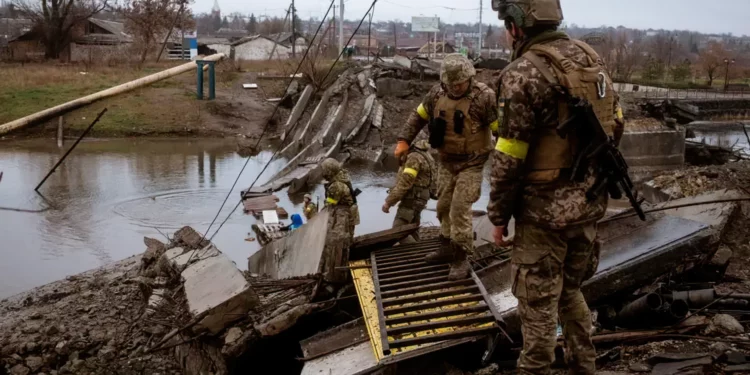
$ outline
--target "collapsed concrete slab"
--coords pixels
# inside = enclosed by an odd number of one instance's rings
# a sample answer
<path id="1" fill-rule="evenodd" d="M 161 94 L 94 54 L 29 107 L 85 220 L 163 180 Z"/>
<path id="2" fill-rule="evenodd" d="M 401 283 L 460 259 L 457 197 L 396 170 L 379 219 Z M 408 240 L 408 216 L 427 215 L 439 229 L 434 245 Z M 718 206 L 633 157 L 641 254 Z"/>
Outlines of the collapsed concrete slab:
<path id="1" fill-rule="evenodd" d="M 668 207 L 672 207 L 685 206 L 676 208 L 663 211 L 664 214 L 696 221 L 705 224 L 711 228 L 711 243 L 718 243 L 724 231 L 729 220 L 739 208 L 739 203 L 735 202 L 725 202 L 705 204 L 690 206 L 685 205 L 728 199 L 733 199 L 745 197 L 744 193 L 734 190 L 723 190 L 708 192 L 700 195 L 674 200 L 657 205 L 657 208 Z"/>
<path id="2" fill-rule="evenodd" d="M 364 126 L 370 119 L 371 113 L 376 102 L 376 94 L 371 94 L 366 99 L 364 107 L 362 116 L 358 123 L 348 136 L 346 137 L 345 142 L 351 142 L 362 130 Z"/>
<path id="3" fill-rule="evenodd" d="M 294 126 L 298 122 L 305 110 L 314 90 L 313 84 L 308 84 L 303 91 L 291 113 L 284 127 L 284 131 L 281 135 L 281 140 L 284 141 L 291 131 Z"/>
<path id="4" fill-rule="evenodd" d="M 595 303 L 604 298 L 648 284 L 658 277 L 667 274 L 685 272 L 700 259 L 707 257 L 710 251 L 707 247 L 711 232 L 707 225 L 694 221 L 666 215 L 662 215 L 645 223 L 633 218 L 600 225 L 599 232 L 602 245 L 599 267 L 594 277 L 584 283 L 582 290 L 589 304 Z M 486 288 L 495 307 L 507 324 L 508 334 L 520 335 L 520 323 L 516 310 L 517 302 L 511 291 L 511 264 L 506 261 L 489 267 L 477 273 Z"/>
<path id="5" fill-rule="evenodd" d="M 315 274 L 319 272 L 327 235 L 327 229 L 329 213 L 328 209 L 324 209 L 304 225 L 287 236 L 272 242 L 262 248 L 248 259 L 248 271 L 260 275 L 266 275 L 271 278 L 276 279 L 290 278 Z"/>
<path id="6" fill-rule="evenodd" d="M 253 307 L 259 303 L 258 297 L 247 281 L 242 273 L 229 258 L 211 245 L 207 248 L 202 250 L 194 250 L 198 253 L 189 252 L 181 255 L 174 260 L 177 264 L 178 259 L 189 255 L 199 260 L 191 262 L 181 273 L 185 294 L 189 310 L 193 317 L 202 317 L 196 328 L 205 329 L 216 335 L 230 324 L 246 315 Z"/>

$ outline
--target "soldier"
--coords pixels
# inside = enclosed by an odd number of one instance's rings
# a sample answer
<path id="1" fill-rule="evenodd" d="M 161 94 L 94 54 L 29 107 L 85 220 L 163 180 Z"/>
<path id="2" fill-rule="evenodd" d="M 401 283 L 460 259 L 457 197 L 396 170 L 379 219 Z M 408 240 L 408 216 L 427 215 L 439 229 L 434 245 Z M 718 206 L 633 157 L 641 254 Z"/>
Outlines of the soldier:
<path id="1" fill-rule="evenodd" d="M 389 193 L 382 208 L 383 212 L 389 213 L 391 207 L 399 203 L 398 209 L 393 224 L 393 228 L 409 224 L 421 223 L 421 213 L 431 198 L 431 191 L 437 172 L 434 160 L 429 153 L 429 144 L 425 139 L 416 142 L 406 157 L 405 161 L 399 171 L 396 183 Z M 413 243 L 418 239 L 416 234 L 403 239 L 400 243 Z"/>
<path id="2" fill-rule="evenodd" d="M 409 145 L 426 124 L 428 128 L 430 145 L 439 151 L 438 194 L 437 214 L 441 225 L 441 244 L 439 250 L 427 256 L 426 261 L 430 263 L 451 261 L 450 280 L 466 278 L 470 270 L 467 258 L 473 251 L 473 233 L 471 211 L 472 204 L 477 201 L 481 194 L 482 171 L 492 149 L 491 140 L 491 130 L 497 130 L 496 98 L 493 90 L 474 79 L 476 73 L 471 61 L 459 54 L 451 54 L 445 57 L 441 67 L 441 84 L 434 86 L 410 116 L 400 134 L 395 154 L 398 159 L 409 150 Z"/>
<path id="3" fill-rule="evenodd" d="M 305 216 L 308 221 L 314 217 L 318 212 L 318 206 L 314 203 L 312 201 L 312 196 L 309 194 L 305 194 L 304 197 L 304 204 L 303 211 Z"/>
<path id="4" fill-rule="evenodd" d="M 355 195 L 348 172 L 342 168 L 341 163 L 334 159 L 328 158 L 321 163 L 323 178 L 329 182 L 325 186 L 325 203 L 329 210 L 328 229 L 324 254 L 323 274 L 326 281 L 331 282 L 345 282 L 347 271 L 337 271 L 336 267 L 345 266 L 348 259 L 349 247 L 353 238 L 355 226 L 359 224 L 359 215 Z"/>
<path id="5" fill-rule="evenodd" d="M 559 0 L 494 0 L 493 7 L 505 23 L 507 35 L 514 48 L 511 64 L 502 72 L 498 92 L 499 136 L 491 162 L 489 217 L 495 226 L 494 237 L 498 245 L 505 243 L 506 226 L 512 215 L 517 220 L 511 257 L 512 271 L 512 293 L 517 297 L 524 343 L 518 366 L 520 374 L 549 374 L 554 355 L 557 319 L 562 322 L 566 345 L 566 356 L 571 373 L 594 374 L 596 353 L 590 337 L 591 325 L 590 312 L 580 290 L 582 282 L 593 275 L 598 256 L 595 244 L 596 222 L 605 214 L 608 198 L 606 192 L 589 201 L 586 194 L 596 182 L 599 174 L 595 161 L 587 161 L 572 177 L 573 163 L 582 147 L 575 132 L 560 135 L 556 128 L 569 117 L 568 101 L 571 95 L 585 99 L 592 105 L 597 117 L 608 133 L 618 143 L 623 131 L 622 115 L 611 81 L 599 56 L 585 43 L 573 40 L 557 29 L 563 18 Z"/>

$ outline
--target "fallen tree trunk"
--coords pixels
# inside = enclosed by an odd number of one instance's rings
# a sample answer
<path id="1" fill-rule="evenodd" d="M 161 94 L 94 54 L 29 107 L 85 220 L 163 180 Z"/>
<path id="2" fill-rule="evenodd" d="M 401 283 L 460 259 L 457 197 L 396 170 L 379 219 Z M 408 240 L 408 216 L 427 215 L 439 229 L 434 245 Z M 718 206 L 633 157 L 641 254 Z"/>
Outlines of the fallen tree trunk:
<path id="1" fill-rule="evenodd" d="M 100 100 L 130 91 L 161 80 L 195 69 L 197 65 L 195 61 L 187 63 L 129 82 L 56 106 L 10 122 L 0 126 L 0 136 L 15 130 L 38 123 Z M 215 54 L 202 58 L 206 61 L 218 61 L 226 56 L 223 54 Z"/>

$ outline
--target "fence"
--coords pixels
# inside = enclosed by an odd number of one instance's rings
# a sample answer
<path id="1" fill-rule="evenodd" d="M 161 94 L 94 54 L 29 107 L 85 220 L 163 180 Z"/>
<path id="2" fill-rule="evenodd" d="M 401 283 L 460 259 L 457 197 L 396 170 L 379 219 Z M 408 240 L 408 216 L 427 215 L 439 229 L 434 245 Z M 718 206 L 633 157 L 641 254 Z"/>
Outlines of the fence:
<path id="1" fill-rule="evenodd" d="M 750 99 L 750 90 L 737 90 L 724 92 L 719 90 L 707 89 L 673 89 L 649 86 L 641 86 L 633 84 L 627 84 L 615 83 L 615 89 L 620 93 L 631 93 L 635 98 L 654 99 L 694 99 L 698 100 L 729 99 Z"/>

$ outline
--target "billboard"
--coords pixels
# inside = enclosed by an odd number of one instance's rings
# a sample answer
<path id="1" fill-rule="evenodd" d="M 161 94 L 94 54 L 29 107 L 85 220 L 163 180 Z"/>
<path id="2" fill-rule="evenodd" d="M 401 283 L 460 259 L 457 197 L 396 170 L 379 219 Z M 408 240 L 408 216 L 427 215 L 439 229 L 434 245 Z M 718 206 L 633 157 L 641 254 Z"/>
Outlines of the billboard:
<path id="1" fill-rule="evenodd" d="M 411 32 L 439 32 L 439 17 L 412 17 L 411 26 Z"/>

